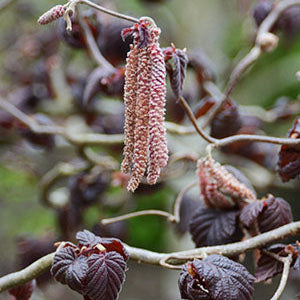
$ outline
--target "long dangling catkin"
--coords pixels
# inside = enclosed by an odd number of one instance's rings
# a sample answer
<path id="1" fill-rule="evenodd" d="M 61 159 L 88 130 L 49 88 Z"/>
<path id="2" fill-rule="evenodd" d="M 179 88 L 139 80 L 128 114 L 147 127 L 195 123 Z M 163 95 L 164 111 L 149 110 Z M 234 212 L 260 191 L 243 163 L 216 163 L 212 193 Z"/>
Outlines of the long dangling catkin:
<path id="1" fill-rule="evenodd" d="M 125 75 L 124 99 L 125 109 L 125 125 L 124 129 L 125 135 L 125 144 L 123 152 L 124 157 L 123 161 L 121 165 L 121 169 L 123 173 L 129 173 L 131 165 L 133 160 L 134 140 L 134 135 L 136 114 L 135 112 L 136 108 L 137 90 L 138 87 L 137 82 L 138 56 L 138 50 L 135 42 L 135 45 L 131 45 L 131 49 L 128 54 Z"/>
<path id="2" fill-rule="evenodd" d="M 60 18 L 64 15 L 65 11 L 65 8 L 61 5 L 56 5 L 48 11 L 43 14 L 38 20 L 38 24 L 43 25 L 49 24 L 50 23 Z"/>
<path id="3" fill-rule="evenodd" d="M 149 109 L 151 82 L 152 79 L 151 74 L 151 63 L 147 47 L 145 47 L 140 49 L 138 56 L 138 74 L 137 79 L 138 85 L 136 107 L 136 120 L 134 134 L 134 146 L 133 161 L 134 163 L 130 180 L 127 189 L 132 192 L 136 189 L 141 181 L 147 167 L 148 148 L 149 140 Z"/>
<path id="4" fill-rule="evenodd" d="M 149 184 L 155 184 L 160 175 L 161 169 L 167 165 L 168 157 L 168 152 L 166 140 L 166 133 L 164 123 L 166 92 L 166 86 L 165 82 L 166 76 L 166 71 L 163 53 L 158 42 L 160 34 L 160 28 L 155 27 L 150 30 L 151 43 L 150 47 L 150 55 L 152 67 L 151 93 L 149 119 L 150 129 L 149 152 L 149 156 L 148 175 L 147 179 Z"/>
<path id="5" fill-rule="evenodd" d="M 129 35 L 133 35 L 134 39 L 134 43 L 128 55 L 126 69 L 124 98 L 125 110 L 125 136 L 124 159 L 122 163 L 121 168 L 124 173 L 131 173 L 127 189 L 132 192 L 137 188 L 143 177 L 148 164 L 148 175 L 147 179 L 149 184 L 155 184 L 160 174 L 162 168 L 167 165 L 168 157 L 168 152 L 165 134 L 164 120 L 166 88 L 165 83 L 166 72 L 165 67 L 164 56 L 158 42 L 160 31 L 151 20 L 144 18 L 132 27 L 124 30 L 122 34 L 124 38 Z"/>

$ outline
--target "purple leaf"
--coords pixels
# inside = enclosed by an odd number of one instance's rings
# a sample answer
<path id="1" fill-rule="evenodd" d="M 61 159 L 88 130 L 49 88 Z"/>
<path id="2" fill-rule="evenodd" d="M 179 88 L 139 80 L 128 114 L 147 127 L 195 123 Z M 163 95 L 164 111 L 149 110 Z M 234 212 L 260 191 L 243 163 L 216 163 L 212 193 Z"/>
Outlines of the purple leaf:
<path id="1" fill-rule="evenodd" d="M 107 253 L 97 254 L 93 254 L 89 257 L 88 261 L 89 269 L 88 273 L 86 277 L 86 283 L 84 295 L 88 296 L 89 300 L 113 300 L 117 299 L 123 283 L 125 278 L 126 263 L 121 255 L 115 252 L 109 252 Z"/>
<path id="2" fill-rule="evenodd" d="M 164 53 L 166 57 L 167 61 L 166 64 L 166 68 L 169 75 L 171 87 L 176 99 L 179 99 L 182 94 L 184 80 L 185 80 L 187 66 L 188 60 L 186 53 L 183 50 L 177 49 L 173 46 L 165 49 L 164 48 Z M 171 64 L 168 60 L 172 58 L 173 62 Z"/>
<path id="3" fill-rule="evenodd" d="M 240 240 L 242 235 L 239 229 L 238 224 L 238 217 L 239 211 L 237 210 L 224 211 L 202 207 L 200 207 L 195 213 L 191 220 L 190 227 L 190 232 L 195 243 L 196 247 L 205 246 L 224 244 Z"/>
<path id="4" fill-rule="evenodd" d="M 87 230 L 85 230 L 77 233 L 76 238 L 78 240 L 78 244 L 80 248 L 84 246 L 89 247 L 94 247 L 98 244 L 100 244 L 105 248 L 107 252 L 115 251 L 122 255 L 125 261 L 128 259 L 128 254 L 125 248 L 120 240 L 115 238 L 99 238 L 101 237 L 95 235 L 91 232 Z"/>
<path id="5" fill-rule="evenodd" d="M 114 251 L 121 255 L 124 259 L 126 261 L 128 260 L 129 256 L 125 248 L 120 240 L 116 238 L 102 238 L 101 244 L 105 247 L 107 252 L 111 252 Z"/>
<path id="6" fill-rule="evenodd" d="M 267 207 L 258 217 L 258 223 L 260 232 L 266 232 L 292 222 L 293 219 L 290 206 L 284 199 L 280 198 L 275 198 L 271 195 L 269 195 L 267 199 L 264 201 L 267 206 Z"/>
<path id="7" fill-rule="evenodd" d="M 240 220 L 246 227 L 250 227 L 257 219 L 258 217 L 267 206 L 264 205 L 265 202 L 260 200 L 257 200 L 253 202 L 244 206 L 240 214 Z"/>
<path id="8" fill-rule="evenodd" d="M 196 300 L 200 299 L 217 300 L 249 300 L 254 290 L 253 286 L 254 282 L 254 278 L 247 270 L 244 266 L 220 255 L 212 255 L 200 261 L 196 259 L 192 262 L 189 262 L 184 266 L 179 279 L 179 286 L 182 298 L 185 299 Z"/>
<path id="9" fill-rule="evenodd" d="M 36 287 L 36 280 L 34 279 L 22 285 L 16 287 L 9 290 L 9 294 L 11 295 L 11 300 L 29 300 Z"/>
<path id="10" fill-rule="evenodd" d="M 262 282 L 267 280 L 277 275 L 278 274 L 282 273 L 283 269 L 283 263 L 262 252 L 258 260 L 256 270 L 255 272 L 256 282 Z M 267 249 L 269 252 L 280 255 L 283 254 L 286 245 L 282 244 L 277 244 L 269 247 Z"/>

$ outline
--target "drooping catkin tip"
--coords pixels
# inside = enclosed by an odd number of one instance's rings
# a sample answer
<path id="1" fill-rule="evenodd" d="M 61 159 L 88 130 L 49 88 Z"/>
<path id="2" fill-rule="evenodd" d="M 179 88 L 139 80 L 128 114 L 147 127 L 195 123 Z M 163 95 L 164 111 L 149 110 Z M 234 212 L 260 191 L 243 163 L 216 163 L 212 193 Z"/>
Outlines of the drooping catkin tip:
<path id="1" fill-rule="evenodd" d="M 41 25 L 45 25 L 50 23 L 60 18 L 64 15 L 65 11 L 65 10 L 64 6 L 60 5 L 56 5 L 58 6 L 55 6 L 46 12 L 39 18 L 37 22 Z"/>

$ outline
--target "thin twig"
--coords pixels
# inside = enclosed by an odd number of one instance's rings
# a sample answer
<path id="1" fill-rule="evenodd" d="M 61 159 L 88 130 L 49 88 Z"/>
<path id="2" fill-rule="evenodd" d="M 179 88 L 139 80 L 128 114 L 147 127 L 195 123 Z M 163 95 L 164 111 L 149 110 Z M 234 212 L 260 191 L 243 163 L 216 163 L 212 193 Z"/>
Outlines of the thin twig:
<path id="1" fill-rule="evenodd" d="M 109 9 L 103 7 L 88 0 L 75 0 L 75 2 L 88 5 L 89 6 L 97 10 L 115 17 L 123 19 L 131 22 L 138 23 L 139 21 L 139 19 L 113 11 Z"/>
<path id="2" fill-rule="evenodd" d="M 10 5 L 14 3 L 15 2 L 17 1 L 15 0 L 2 0 L 0 3 L 0 11 L 4 10 L 6 8 Z"/>
<path id="3" fill-rule="evenodd" d="M 216 254 L 228 256 L 233 256 L 253 249 L 262 247 L 277 240 L 300 233 L 300 221 L 291 223 L 241 242 L 223 245 L 198 248 L 190 250 L 170 253 L 160 253 L 138 248 L 132 247 L 125 244 L 124 245 L 129 255 L 130 259 L 147 264 L 158 265 L 165 267 L 172 268 L 175 266 L 193 258 L 200 258 L 200 259 L 212 254 Z M 21 271 L 10 274 L 0 278 L 0 292 L 24 283 L 29 281 L 49 269 L 53 261 L 54 253 L 52 253 L 40 259 Z M 165 262 L 162 266 L 161 262 Z"/>
<path id="4" fill-rule="evenodd" d="M 186 101 L 183 97 L 180 97 L 179 101 L 183 106 L 186 111 L 189 118 L 198 134 L 209 143 L 214 143 L 218 140 L 214 138 L 205 133 L 202 129 L 198 126 L 197 121 L 190 107 Z"/>
<path id="5" fill-rule="evenodd" d="M 27 115 L 12 104 L 4 99 L 0 97 L 0 109 L 4 110 L 8 113 L 13 116 L 28 127 L 33 133 L 41 134 L 60 135 L 72 144 L 77 145 L 106 145 L 123 144 L 124 140 L 124 134 L 116 134 L 82 133 L 69 133 L 65 128 L 54 125 L 49 126 L 39 124 L 34 118 Z M 195 131 L 187 127 L 170 122 L 166 122 L 166 127 L 169 133 L 175 133 L 179 135 L 185 135 L 194 134 Z"/>
<path id="6" fill-rule="evenodd" d="M 216 139 L 208 135 L 199 127 L 192 111 L 187 102 L 181 97 L 180 101 L 184 107 L 188 115 L 198 134 L 213 146 L 214 148 L 226 146 L 233 143 L 243 141 L 259 142 L 275 144 L 280 145 L 285 145 L 294 146 L 300 144 L 300 139 L 284 138 L 280 138 L 268 136 L 258 135 L 250 135 L 242 134 L 230 136 L 222 139 Z"/>
<path id="7" fill-rule="evenodd" d="M 76 165 L 69 163 L 60 163 L 57 165 L 45 174 L 41 180 L 40 185 L 41 192 L 41 196 L 40 199 L 43 204 L 49 207 L 53 207 L 54 206 L 52 202 L 50 201 L 49 196 L 50 191 L 52 187 L 59 179 L 73 175 L 85 170 L 89 167 L 86 163 L 81 163 L 77 165 Z"/>
<path id="8" fill-rule="evenodd" d="M 194 182 L 192 183 L 181 190 L 176 199 L 174 203 L 174 209 L 173 211 L 175 222 L 178 223 L 180 222 L 180 210 L 182 201 L 185 194 L 191 189 L 198 184 L 196 183 L 198 182 Z"/>
<path id="9" fill-rule="evenodd" d="M 86 38 L 88 48 L 91 55 L 97 63 L 100 67 L 101 66 L 105 67 L 108 71 L 113 72 L 115 70 L 114 66 L 109 63 L 104 57 L 100 51 L 93 35 L 91 31 L 84 18 L 82 20 L 78 15 L 78 19 L 81 26 L 83 30 L 85 38 Z"/>
<path id="10" fill-rule="evenodd" d="M 258 142 L 268 143 L 280 145 L 285 145 L 294 146 L 299 144 L 300 143 L 300 139 L 284 138 L 280 138 L 268 136 L 258 135 L 249 135 L 239 134 L 241 135 L 236 135 L 228 137 L 218 140 L 214 143 L 214 147 L 221 147 L 226 146 L 235 142 L 245 141 Z"/>
<path id="11" fill-rule="evenodd" d="M 214 109 L 212 114 L 210 115 L 209 122 L 217 115 L 223 104 L 228 98 L 232 92 L 241 76 L 253 63 L 257 61 L 264 51 L 261 46 L 262 37 L 270 31 L 282 13 L 289 8 L 295 6 L 300 5 L 300 0 L 287 0 L 276 3 L 273 9 L 260 25 L 257 31 L 255 44 L 248 54 L 243 58 L 241 60 L 234 69 L 231 74 L 226 88 L 222 100 L 217 102 Z"/>
<path id="12" fill-rule="evenodd" d="M 102 219 L 101 222 L 103 225 L 107 225 L 113 223 L 119 222 L 125 220 L 141 216 L 151 215 L 155 215 L 159 216 L 166 217 L 169 221 L 174 222 L 174 216 L 171 214 L 167 212 L 159 210 L 144 210 L 142 211 L 141 211 L 125 214 L 117 217 L 105 219 Z"/>
<path id="13" fill-rule="evenodd" d="M 284 264 L 282 275 L 281 278 L 280 283 L 275 293 L 271 299 L 269 300 L 279 300 L 284 290 L 288 279 L 290 268 L 291 265 L 293 260 L 292 258 L 292 254 L 290 254 L 286 257 L 283 257 L 275 258 L 280 261 Z"/>
<path id="14" fill-rule="evenodd" d="M 110 135 L 106 134 L 82 133 L 68 133 L 65 128 L 52 125 L 51 126 L 39 124 L 33 117 L 30 117 L 24 113 L 12 104 L 0 97 L 0 108 L 1 108 L 13 116 L 28 127 L 31 131 L 38 134 L 42 134 L 59 135 L 63 137 L 68 141 L 73 144 L 78 145 L 91 145 L 104 144 L 109 145 L 118 144 L 122 144 L 124 140 L 123 134 L 114 134 Z"/>

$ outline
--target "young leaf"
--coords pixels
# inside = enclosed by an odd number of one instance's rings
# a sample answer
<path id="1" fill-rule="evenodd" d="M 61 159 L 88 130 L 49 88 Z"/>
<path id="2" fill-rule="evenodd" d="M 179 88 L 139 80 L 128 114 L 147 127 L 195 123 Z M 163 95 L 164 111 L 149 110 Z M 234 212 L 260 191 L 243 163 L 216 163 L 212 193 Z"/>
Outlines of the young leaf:
<path id="1" fill-rule="evenodd" d="M 244 266 L 220 255 L 212 255 L 200 261 L 201 260 L 196 259 L 192 262 L 188 262 L 183 268 L 179 280 L 179 286 L 182 299 L 196 300 L 200 299 L 215 300 L 250 300 L 254 290 L 253 285 L 255 279 L 247 270 Z"/>
<path id="2" fill-rule="evenodd" d="M 16 287 L 9 290 L 9 294 L 11 295 L 11 300 L 29 300 L 36 287 L 36 280 L 34 279 L 22 285 Z"/>
<path id="3" fill-rule="evenodd" d="M 202 207 L 200 207 L 195 213 L 191 220 L 190 227 L 190 232 L 195 243 L 196 247 L 218 245 L 238 241 L 242 236 L 238 226 L 238 218 L 239 212 L 238 210 L 224 211 Z"/>
<path id="4" fill-rule="evenodd" d="M 95 235 L 91 232 L 87 230 L 85 230 L 77 233 L 76 238 L 78 240 L 78 244 L 81 249 L 83 246 L 90 247 L 94 247 L 99 244 L 101 244 L 105 249 L 108 252 L 114 251 L 122 255 L 125 261 L 128 259 L 128 254 L 125 248 L 120 240 L 115 238 L 99 238 L 101 237 Z"/>
<path id="5" fill-rule="evenodd" d="M 88 296 L 90 300 L 116 300 L 120 291 L 125 278 L 126 263 L 121 255 L 115 252 L 107 252 L 109 253 L 95 254 L 91 255 L 88 260 L 89 270 L 85 280 L 86 282 L 85 290 L 84 295 Z"/>
<path id="6" fill-rule="evenodd" d="M 166 64 L 166 69 L 169 75 L 171 87 L 176 99 L 179 99 L 182 94 L 184 80 L 186 75 L 186 71 L 188 60 L 187 56 L 184 50 L 176 49 L 174 45 L 171 46 L 163 50 L 165 56 Z M 171 64 L 170 59 L 172 59 L 172 63 Z"/>

